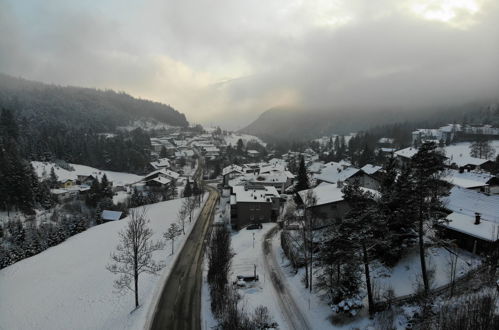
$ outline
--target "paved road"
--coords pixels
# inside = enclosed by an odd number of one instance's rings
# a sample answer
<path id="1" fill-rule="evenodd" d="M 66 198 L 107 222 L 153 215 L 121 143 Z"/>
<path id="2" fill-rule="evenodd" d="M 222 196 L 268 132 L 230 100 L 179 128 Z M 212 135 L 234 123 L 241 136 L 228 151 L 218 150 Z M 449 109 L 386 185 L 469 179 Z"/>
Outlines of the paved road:
<path id="1" fill-rule="evenodd" d="M 263 242 L 263 250 L 265 255 L 264 264 L 266 271 L 270 276 L 271 281 L 277 294 L 277 298 L 281 309 L 286 318 L 290 329 L 301 330 L 306 330 L 311 328 L 306 318 L 294 300 L 287 287 L 283 273 L 272 248 L 272 242 L 273 238 L 278 231 L 278 227 L 275 227 L 267 233 Z"/>
<path id="2" fill-rule="evenodd" d="M 218 191 L 212 187 L 206 186 L 210 193 L 197 221 L 177 259 L 162 292 L 153 315 L 153 319 L 150 329 L 187 330 L 196 330 L 201 329 L 201 296 L 203 256 L 205 246 L 204 242 L 213 219 L 214 212 L 218 198 Z"/>

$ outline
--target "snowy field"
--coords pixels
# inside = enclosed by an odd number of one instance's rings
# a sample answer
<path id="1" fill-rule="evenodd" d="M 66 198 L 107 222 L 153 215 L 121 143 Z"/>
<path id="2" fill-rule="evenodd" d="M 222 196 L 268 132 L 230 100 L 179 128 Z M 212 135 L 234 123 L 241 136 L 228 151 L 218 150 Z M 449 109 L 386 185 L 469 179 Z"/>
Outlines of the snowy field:
<path id="1" fill-rule="evenodd" d="M 445 152 L 445 155 L 455 161 L 459 161 L 465 163 L 473 163 L 474 158 L 470 156 L 470 146 L 473 142 L 462 142 L 460 143 L 452 144 L 444 148 Z M 495 151 L 493 159 L 499 154 L 499 140 L 490 140 L 490 144 Z"/>
<path id="2" fill-rule="evenodd" d="M 262 145 L 263 146 L 267 146 L 265 145 L 267 144 L 257 137 L 252 135 L 244 134 L 233 133 L 224 137 L 227 144 L 228 145 L 237 146 L 237 143 L 239 139 L 243 139 L 242 140 L 245 145 L 249 141 L 255 141 Z"/>
<path id="3" fill-rule="evenodd" d="M 113 282 L 116 277 L 104 268 L 111 261 L 109 256 L 118 243 L 118 232 L 126 227 L 127 219 L 96 226 L 70 238 L 64 242 L 37 255 L 23 260 L 0 271 L 0 329 L 51 329 L 139 329 L 143 327 L 155 293 L 158 289 L 160 276 L 142 274 L 139 283 L 140 307 L 132 312 L 134 305 L 133 293 L 118 294 L 114 292 Z M 147 206 L 150 225 L 154 232 L 153 239 L 159 240 L 172 222 L 177 222 L 177 214 L 183 199 L 178 199 Z M 154 253 L 155 260 L 167 260 L 161 275 L 162 280 L 166 277 L 175 257 L 170 255 L 172 245 L 167 243 L 164 250 Z M 177 252 L 183 244 L 193 225 L 186 221 L 186 236 L 180 236 L 175 242 Z M 196 218 L 200 210 L 196 210 Z"/>
<path id="4" fill-rule="evenodd" d="M 63 181 L 69 179 L 76 180 L 78 175 L 97 175 L 100 179 L 105 173 L 109 181 L 113 182 L 114 186 L 134 183 L 141 180 L 141 176 L 129 173 L 121 172 L 106 171 L 83 165 L 73 164 L 69 164 L 76 170 L 72 171 L 64 170 L 53 163 L 33 161 L 32 164 L 37 174 L 41 178 L 45 176 L 47 179 L 53 166 L 55 173 L 57 176 L 59 181 Z"/>

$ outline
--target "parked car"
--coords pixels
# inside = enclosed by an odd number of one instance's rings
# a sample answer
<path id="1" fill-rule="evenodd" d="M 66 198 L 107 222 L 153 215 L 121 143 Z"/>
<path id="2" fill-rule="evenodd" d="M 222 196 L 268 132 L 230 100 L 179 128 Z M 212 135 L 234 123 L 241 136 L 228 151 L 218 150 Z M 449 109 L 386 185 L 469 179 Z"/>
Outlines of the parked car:
<path id="1" fill-rule="evenodd" d="M 261 223 L 256 223 L 258 224 L 251 224 L 246 227 L 247 230 L 249 230 L 262 229 L 263 227 Z"/>

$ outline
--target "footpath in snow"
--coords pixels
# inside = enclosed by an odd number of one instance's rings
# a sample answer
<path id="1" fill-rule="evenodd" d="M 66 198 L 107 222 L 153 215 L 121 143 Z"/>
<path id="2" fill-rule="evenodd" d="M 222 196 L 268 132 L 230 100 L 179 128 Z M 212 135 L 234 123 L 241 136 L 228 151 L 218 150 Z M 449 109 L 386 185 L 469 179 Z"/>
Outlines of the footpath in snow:
<path id="1" fill-rule="evenodd" d="M 139 280 L 139 297 L 141 306 L 133 312 L 134 304 L 133 292 L 128 291 L 123 294 L 116 293 L 112 283 L 117 277 L 104 268 L 111 261 L 110 254 L 119 242 L 118 232 L 126 227 L 128 217 L 119 221 L 96 226 L 70 238 L 64 242 L 37 255 L 23 260 L 0 271 L 0 329 L 45 329 L 50 330 L 65 329 L 140 329 L 144 326 L 146 317 L 156 290 L 159 286 L 159 280 L 167 275 L 176 255 L 188 236 L 194 224 L 186 221 L 186 235 L 179 236 L 175 242 L 175 255 L 171 256 L 171 244 L 166 244 L 165 249 L 155 253 L 154 259 L 166 261 L 166 265 L 159 276 L 143 274 Z M 177 199 L 147 206 L 147 215 L 150 220 L 150 228 L 154 231 L 153 240 L 163 239 L 162 235 L 172 223 L 176 222 L 178 212 L 181 207 L 183 199 Z M 193 219 L 197 219 L 199 207 Z"/>

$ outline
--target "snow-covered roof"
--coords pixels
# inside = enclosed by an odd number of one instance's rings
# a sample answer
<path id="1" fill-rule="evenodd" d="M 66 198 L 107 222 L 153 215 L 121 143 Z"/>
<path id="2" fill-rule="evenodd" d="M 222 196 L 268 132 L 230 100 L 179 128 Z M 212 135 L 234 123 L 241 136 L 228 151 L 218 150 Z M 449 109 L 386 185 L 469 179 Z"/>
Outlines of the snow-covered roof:
<path id="1" fill-rule="evenodd" d="M 366 164 L 365 166 L 361 168 L 362 171 L 367 174 L 373 174 L 377 172 L 383 168 L 381 166 L 377 166 L 370 164 Z"/>
<path id="2" fill-rule="evenodd" d="M 301 191 L 297 192 L 306 205 L 307 207 L 312 206 L 318 206 L 331 203 L 338 202 L 343 200 L 343 195 L 342 188 L 338 187 L 337 184 L 331 184 L 323 183 L 316 187 L 311 189 Z M 315 204 L 311 205 L 313 202 L 307 200 L 307 195 L 311 190 L 315 199 Z"/>
<path id="3" fill-rule="evenodd" d="M 457 231 L 480 239 L 489 241 L 494 242 L 498 240 L 499 228 L 499 224 L 494 222 L 481 219 L 479 224 L 475 224 L 475 216 L 471 216 L 453 212 L 447 216 L 447 222 L 440 224 L 443 226 Z"/>
<path id="4" fill-rule="evenodd" d="M 238 202 L 271 202 L 273 197 L 279 198 L 279 195 L 275 187 L 271 186 L 261 186 L 257 187 L 247 186 L 233 186 L 233 193 L 235 196 L 235 201 Z"/>
<path id="5" fill-rule="evenodd" d="M 323 167 L 324 167 L 324 163 L 322 162 L 312 162 L 308 167 L 309 174 L 310 173 L 316 173 L 320 172 Z"/>
<path id="6" fill-rule="evenodd" d="M 262 183 L 262 182 L 275 184 L 280 183 L 286 183 L 288 180 L 290 175 L 294 176 L 289 172 L 285 171 L 286 172 L 275 172 L 260 174 L 247 174 L 246 176 L 248 181 L 253 182 L 257 182 Z"/>
<path id="7" fill-rule="evenodd" d="M 490 196 L 476 191 L 455 186 L 451 190 L 449 196 L 445 196 L 442 200 L 448 209 L 454 212 L 470 216 L 474 216 L 476 212 L 481 214 L 482 219 L 492 221 L 499 223 L 499 195 L 493 195 Z"/>
<path id="8" fill-rule="evenodd" d="M 337 183 L 337 181 L 344 181 L 359 172 L 359 169 L 352 167 L 345 167 L 348 165 L 340 163 L 332 162 L 325 164 L 320 173 L 317 174 L 313 177 L 317 180 L 323 181 L 331 183 Z"/>
<path id="9" fill-rule="evenodd" d="M 233 164 L 228 166 L 224 168 L 223 167 L 222 174 L 224 176 L 230 173 L 236 172 L 241 174 L 244 173 L 242 167 L 238 165 Z"/>
<path id="10" fill-rule="evenodd" d="M 394 142 L 394 139 L 392 138 L 383 137 L 379 139 L 378 142 L 379 143 L 385 143 L 390 144 Z"/>
<path id="11" fill-rule="evenodd" d="M 443 178 L 446 181 L 454 185 L 459 186 L 465 188 L 473 188 L 487 186 L 489 181 L 495 177 L 490 174 L 486 173 L 474 172 L 470 172 L 464 171 L 466 172 L 461 173 L 457 170 L 448 170 Z"/>
<path id="12" fill-rule="evenodd" d="M 250 154 L 254 154 L 255 155 L 260 153 L 260 152 L 256 150 L 251 149 L 246 151 L 248 152 L 246 153 Z"/>
<path id="13" fill-rule="evenodd" d="M 285 160 L 277 158 L 273 158 L 268 161 L 268 163 L 271 165 L 279 165 L 286 166 L 287 164 L 287 162 Z"/>
<path id="14" fill-rule="evenodd" d="M 145 176 L 144 179 L 148 179 L 147 178 L 156 174 L 158 174 L 170 177 L 174 179 L 177 179 L 180 175 L 180 174 L 164 168 L 152 172 Z"/>
<path id="15" fill-rule="evenodd" d="M 325 183 L 321 183 L 316 187 L 311 189 L 300 191 L 298 193 L 303 201 L 305 202 L 307 207 L 324 205 L 326 204 L 338 202 L 343 200 L 344 195 L 342 191 L 343 187 L 340 187 L 336 184 Z M 379 197 L 379 192 L 368 188 L 360 187 L 361 191 L 372 193 L 375 197 Z M 309 191 L 313 192 L 314 201 L 308 201 L 307 198 Z M 314 202 L 316 204 L 311 205 Z"/>
<path id="16" fill-rule="evenodd" d="M 153 168 L 157 169 L 165 167 L 170 167 L 170 162 L 168 158 L 162 158 L 155 161 L 154 161 L 150 163 Z"/>
<path id="17" fill-rule="evenodd" d="M 412 158 L 418 151 L 418 149 L 413 147 L 409 147 L 407 148 L 395 151 L 394 154 L 401 157 L 412 159 Z"/>
<path id="18" fill-rule="evenodd" d="M 171 180 L 164 177 L 159 176 L 149 181 L 153 181 L 159 183 L 163 185 L 165 185 L 173 181 L 171 181 Z"/>
<path id="19" fill-rule="evenodd" d="M 120 220 L 122 213 L 122 212 L 117 211 L 103 210 L 102 212 L 101 219 L 109 221 L 113 221 Z"/>
<path id="20" fill-rule="evenodd" d="M 391 153 L 396 151 L 396 149 L 394 148 L 388 148 L 382 147 L 384 148 L 380 148 L 380 149 L 382 152 Z"/>

